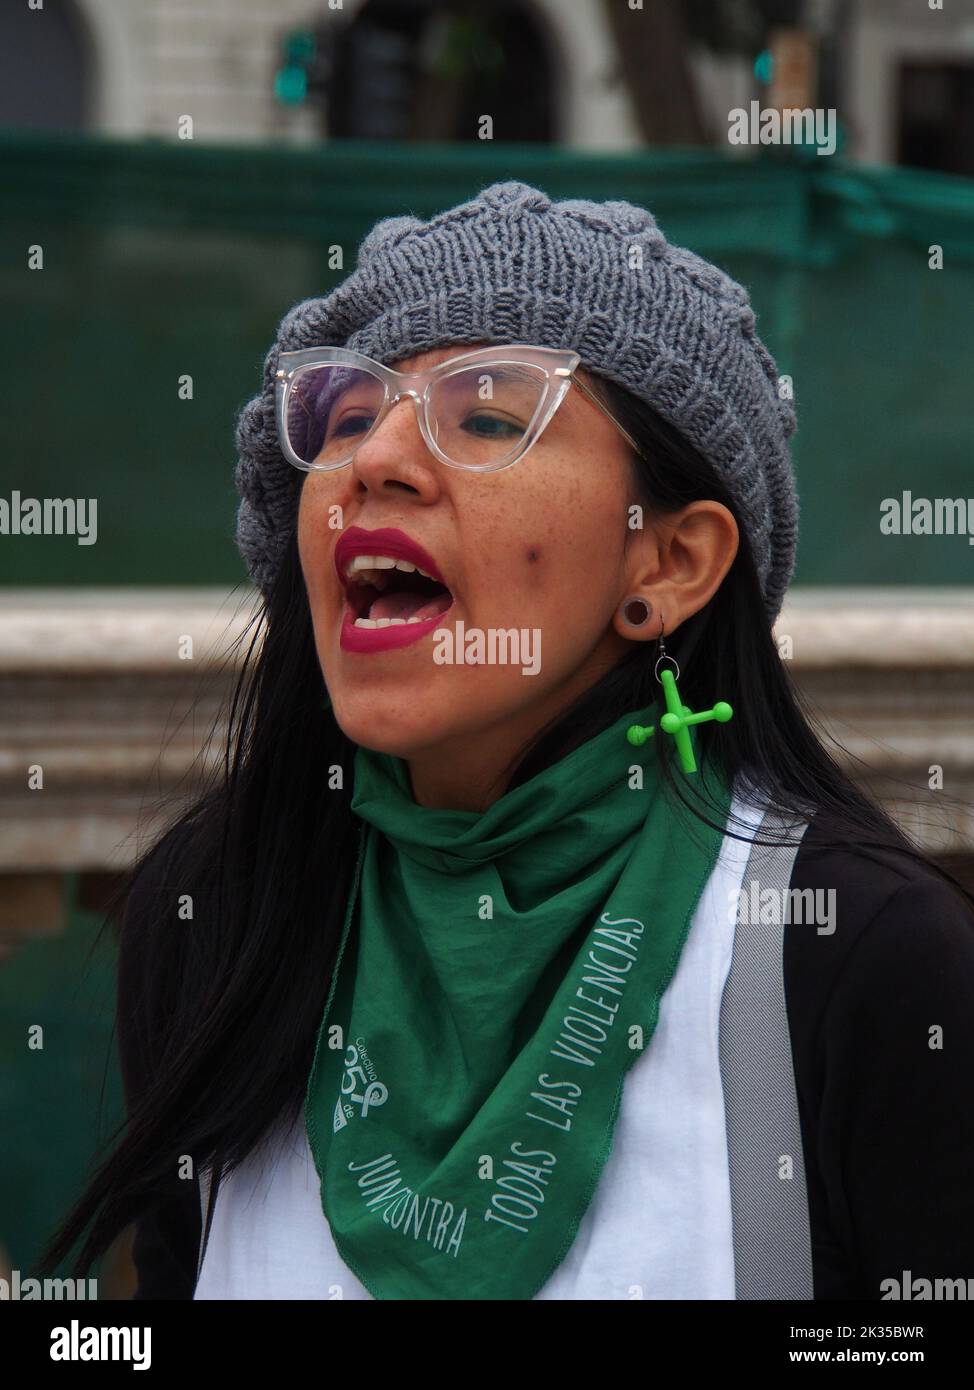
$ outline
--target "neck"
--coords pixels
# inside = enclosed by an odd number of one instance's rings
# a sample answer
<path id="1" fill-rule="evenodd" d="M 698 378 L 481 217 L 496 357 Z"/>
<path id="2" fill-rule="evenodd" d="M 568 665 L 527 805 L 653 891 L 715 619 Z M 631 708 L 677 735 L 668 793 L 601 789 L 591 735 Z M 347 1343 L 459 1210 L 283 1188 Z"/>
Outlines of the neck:
<path id="1" fill-rule="evenodd" d="M 409 771 L 413 797 L 417 804 L 426 808 L 482 812 L 503 795 L 509 782 L 519 744 L 538 730 L 528 730 L 516 744 L 509 725 L 479 731 L 446 748 L 441 745 L 437 749 L 409 760 Z"/>

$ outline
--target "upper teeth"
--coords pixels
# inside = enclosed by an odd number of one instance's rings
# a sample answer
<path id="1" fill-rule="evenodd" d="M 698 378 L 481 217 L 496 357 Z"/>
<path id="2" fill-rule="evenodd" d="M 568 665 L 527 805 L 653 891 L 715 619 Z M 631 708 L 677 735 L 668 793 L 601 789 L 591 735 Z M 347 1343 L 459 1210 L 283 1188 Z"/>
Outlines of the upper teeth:
<path id="1" fill-rule="evenodd" d="M 418 566 L 408 561 L 383 555 L 370 556 L 366 555 L 356 555 L 346 567 L 345 572 L 346 579 L 350 579 L 361 571 L 395 569 L 408 573 L 417 572 L 424 577 L 432 580 L 433 576 L 429 574 Z"/>

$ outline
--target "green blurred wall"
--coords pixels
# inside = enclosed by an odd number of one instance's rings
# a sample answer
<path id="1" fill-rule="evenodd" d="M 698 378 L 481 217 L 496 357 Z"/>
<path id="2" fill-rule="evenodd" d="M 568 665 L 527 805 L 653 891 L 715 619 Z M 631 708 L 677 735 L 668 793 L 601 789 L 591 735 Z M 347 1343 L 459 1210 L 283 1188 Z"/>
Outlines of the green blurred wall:
<path id="1" fill-rule="evenodd" d="M 101 929 L 103 918 L 76 906 L 77 879 L 69 875 L 65 881 L 68 920 L 65 929 L 56 935 L 29 938 L 0 963 L 0 1208 L 0 1243 L 22 1278 L 36 1275 L 36 1263 L 44 1243 L 69 1210 L 93 1169 L 99 1144 L 106 1142 L 123 1116 L 122 1086 L 113 1034 L 117 946 L 112 929 Z M 30 1029 L 39 1024 L 43 1030 L 43 1048 L 29 1047 Z"/>
<path id="2" fill-rule="evenodd" d="M 0 495 L 97 497 L 98 544 L 79 547 L 73 537 L 0 538 L 0 584 L 231 584 L 245 576 L 233 544 L 233 428 L 238 410 L 259 388 L 263 358 L 284 312 L 297 300 L 329 290 L 353 266 L 356 243 L 378 217 L 409 211 L 425 216 L 465 198 L 493 179 L 516 177 L 537 183 L 555 196 L 621 197 L 649 205 L 669 238 L 716 261 L 751 288 L 761 334 L 796 387 L 799 428 L 794 444 L 803 509 L 799 583 L 963 583 L 969 578 L 972 552 L 964 537 L 880 537 L 879 501 L 907 489 L 930 497 L 974 494 L 971 476 L 974 400 L 970 385 L 970 325 L 974 288 L 974 183 L 898 169 L 859 171 L 834 160 L 775 151 L 744 163 L 707 151 L 603 157 L 538 146 L 395 145 L 342 141 L 310 149 L 216 147 L 17 135 L 0 149 L 4 210 L 0 227 L 0 293 L 10 365 L 0 453 Z M 327 270 L 327 247 L 344 247 L 345 273 Z M 946 269 L 928 270 L 927 246 L 944 245 Z M 26 270 L 27 247 L 43 245 L 44 271 Z M 177 399 L 177 378 L 193 375 L 194 400 Z"/>

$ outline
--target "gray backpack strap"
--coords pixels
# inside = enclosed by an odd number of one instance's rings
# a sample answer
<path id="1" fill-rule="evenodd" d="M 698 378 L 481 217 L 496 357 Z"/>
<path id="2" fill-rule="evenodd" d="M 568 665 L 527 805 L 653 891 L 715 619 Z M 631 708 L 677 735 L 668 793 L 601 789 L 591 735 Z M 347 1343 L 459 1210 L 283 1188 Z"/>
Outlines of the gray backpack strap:
<path id="1" fill-rule="evenodd" d="M 783 977 L 784 926 L 790 915 L 790 882 L 798 846 L 775 847 L 752 844 L 741 887 L 752 907 L 760 904 L 761 890 L 774 889 L 779 907 L 773 924 L 759 920 L 771 912 L 737 913 L 731 968 L 722 998 L 719 1025 L 719 1049 L 727 1128 L 737 1300 L 801 1300 L 813 1298 L 811 1241 L 805 1169 Z M 769 808 L 754 835 L 800 841 L 809 822 L 786 820 Z M 791 1158 L 791 1178 L 779 1176 L 781 1159 Z"/>

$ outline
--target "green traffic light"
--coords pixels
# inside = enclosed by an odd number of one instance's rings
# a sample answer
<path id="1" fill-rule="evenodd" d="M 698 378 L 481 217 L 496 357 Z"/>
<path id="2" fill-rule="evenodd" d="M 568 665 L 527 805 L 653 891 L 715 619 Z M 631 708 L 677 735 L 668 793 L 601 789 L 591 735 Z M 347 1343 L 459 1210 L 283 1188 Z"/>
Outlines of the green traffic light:
<path id="1" fill-rule="evenodd" d="M 307 75 L 304 69 L 291 66 L 280 70 L 275 74 L 274 89 L 275 95 L 280 102 L 287 104 L 300 104 L 305 101 L 307 94 Z"/>
<path id="2" fill-rule="evenodd" d="M 283 42 L 284 55 L 287 66 L 298 66 L 308 63 L 314 58 L 316 50 L 316 39 L 313 32 L 296 30 L 288 33 Z"/>

